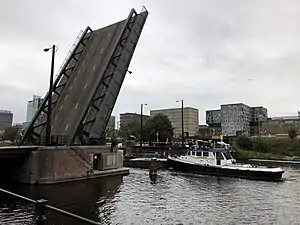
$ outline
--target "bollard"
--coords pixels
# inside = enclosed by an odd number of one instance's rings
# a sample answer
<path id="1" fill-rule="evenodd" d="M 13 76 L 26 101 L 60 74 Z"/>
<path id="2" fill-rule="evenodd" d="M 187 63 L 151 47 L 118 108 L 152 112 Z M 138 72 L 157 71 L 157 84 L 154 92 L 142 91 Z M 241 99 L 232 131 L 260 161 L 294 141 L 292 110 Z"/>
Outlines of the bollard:
<path id="1" fill-rule="evenodd" d="M 157 178 L 157 169 L 156 160 L 157 162 L 156 158 L 152 158 L 151 161 L 150 169 L 149 172 L 149 176 L 151 181 L 155 182 Z"/>
<path id="2" fill-rule="evenodd" d="M 45 205 L 48 201 L 44 199 L 40 199 L 36 201 L 35 208 L 35 224 L 38 225 L 44 225 L 47 218 L 46 219 L 45 212 Z"/>

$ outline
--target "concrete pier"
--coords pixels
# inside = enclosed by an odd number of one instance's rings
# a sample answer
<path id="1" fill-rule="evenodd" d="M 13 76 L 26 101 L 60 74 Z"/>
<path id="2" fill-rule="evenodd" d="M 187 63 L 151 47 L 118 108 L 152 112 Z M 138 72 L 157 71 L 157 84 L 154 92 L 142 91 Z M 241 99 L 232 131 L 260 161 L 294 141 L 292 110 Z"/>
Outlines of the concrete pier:
<path id="1" fill-rule="evenodd" d="M 123 153 L 114 148 L 112 152 L 110 146 L 53 146 L 49 147 L 39 147 L 37 150 L 30 153 L 25 162 L 20 168 L 18 172 L 17 181 L 19 182 L 33 184 L 51 184 L 77 180 L 81 180 L 114 175 L 122 175 L 129 174 L 129 169 L 123 167 Z"/>

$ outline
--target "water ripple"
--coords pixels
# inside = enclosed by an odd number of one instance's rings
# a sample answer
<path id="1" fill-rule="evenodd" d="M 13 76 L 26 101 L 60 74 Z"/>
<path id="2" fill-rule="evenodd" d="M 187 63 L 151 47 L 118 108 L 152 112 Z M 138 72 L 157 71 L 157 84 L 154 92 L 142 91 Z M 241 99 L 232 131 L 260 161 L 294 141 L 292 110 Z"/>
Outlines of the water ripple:
<path id="1" fill-rule="evenodd" d="M 157 182 L 151 183 L 147 170 L 131 169 L 131 174 L 122 178 L 113 178 L 66 184 L 48 187 L 20 188 L 15 191 L 21 194 L 30 195 L 36 198 L 43 196 L 48 199 L 50 203 L 77 214 L 96 220 L 106 225 L 155 224 L 220 224 L 224 225 L 239 224 L 277 224 L 288 225 L 300 224 L 300 206 L 299 202 L 300 190 L 300 170 L 286 168 L 285 177 L 285 182 L 278 183 L 246 180 L 234 178 L 225 178 L 177 173 L 170 171 L 159 171 Z M 32 224 L 33 212 L 33 207 L 27 204 L 21 204 L 17 201 L 0 198 L 0 224 Z M 52 224 L 80 224 L 52 214 L 52 219 L 57 222 Z"/>
<path id="2" fill-rule="evenodd" d="M 114 197 L 119 201 L 116 201 L 116 209 L 112 215 L 115 219 L 113 224 L 219 224 L 298 224 L 299 217 L 298 214 L 300 207 L 298 203 L 297 197 L 300 193 L 300 186 L 299 171 L 289 170 L 287 176 L 293 179 L 293 183 L 277 183 L 229 178 L 218 178 L 214 177 L 183 174 L 179 174 L 172 172 L 160 171 L 159 181 L 155 184 L 151 184 L 147 175 L 148 171 L 132 169 L 130 176 L 125 178 L 119 194 Z"/>

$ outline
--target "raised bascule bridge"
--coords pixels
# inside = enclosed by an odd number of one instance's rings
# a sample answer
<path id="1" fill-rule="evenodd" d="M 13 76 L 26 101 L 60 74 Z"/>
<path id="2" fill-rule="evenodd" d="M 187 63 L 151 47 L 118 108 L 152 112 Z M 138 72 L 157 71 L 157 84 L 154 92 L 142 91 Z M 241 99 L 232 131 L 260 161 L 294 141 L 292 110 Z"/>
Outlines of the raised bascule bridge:
<path id="1" fill-rule="evenodd" d="M 12 159 L 15 163 L 10 163 L 15 169 L 19 181 L 29 183 L 53 183 L 114 174 L 128 173 L 128 170 L 123 168 L 123 154 L 108 146 L 98 144 L 105 135 L 106 127 L 112 112 L 130 63 L 132 57 L 148 15 L 148 11 L 144 7 L 139 14 L 133 8 L 126 19 L 94 31 L 89 27 L 80 32 L 57 74 L 52 87 L 52 93 L 47 93 L 41 105 L 24 134 L 19 147 L 0 149 L 0 158 Z M 50 140 L 47 145 L 46 138 L 47 123 L 51 127 Z M 48 111 L 49 95 L 52 97 L 50 114 Z M 9 157 L 12 151 L 14 157 Z"/>

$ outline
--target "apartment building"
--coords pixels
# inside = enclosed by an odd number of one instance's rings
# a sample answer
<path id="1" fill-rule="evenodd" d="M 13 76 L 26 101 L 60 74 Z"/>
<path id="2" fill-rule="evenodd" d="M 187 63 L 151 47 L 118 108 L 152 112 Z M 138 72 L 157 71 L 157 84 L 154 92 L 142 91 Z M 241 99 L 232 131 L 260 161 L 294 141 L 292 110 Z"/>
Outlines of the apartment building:
<path id="1" fill-rule="evenodd" d="M 200 139 L 202 138 L 207 139 L 205 138 L 210 138 L 215 136 L 219 136 L 222 134 L 222 130 L 221 127 L 216 126 L 200 125 L 199 126 L 199 133 L 198 135 Z"/>
<path id="2" fill-rule="evenodd" d="M 13 122 L 13 113 L 11 111 L 5 110 L 0 110 L 0 132 L 4 132 L 4 131 L 7 127 L 11 127 Z"/>
<path id="3" fill-rule="evenodd" d="M 189 107 L 184 107 L 183 110 L 183 116 L 184 128 L 185 136 L 194 136 L 198 135 L 199 129 L 199 110 L 195 108 Z M 150 110 L 150 116 L 154 116 L 160 113 L 165 115 L 168 116 L 168 117 L 171 122 L 174 129 L 174 137 L 179 138 L 181 137 L 182 133 L 182 108 L 170 108 L 168 109 L 167 109 Z"/>
<path id="4" fill-rule="evenodd" d="M 120 126 L 126 126 L 127 124 L 135 122 L 140 123 L 141 117 L 141 115 L 137 113 L 124 113 L 120 114 Z M 143 115 L 143 124 L 145 123 L 150 116 L 148 115 Z"/>
<path id="5" fill-rule="evenodd" d="M 31 122 L 31 121 L 38 110 L 39 108 L 42 103 L 43 99 L 42 100 L 41 96 L 33 95 L 33 96 L 32 100 L 28 101 L 27 106 L 26 121 L 27 123 Z"/>
<path id="6" fill-rule="evenodd" d="M 249 135 L 255 135 L 256 133 L 260 133 L 261 129 L 261 124 L 267 120 L 267 109 L 263 107 L 251 107 L 245 104 L 241 103 L 234 104 L 227 104 L 221 105 L 221 110 L 210 110 L 206 111 L 206 122 L 209 126 L 214 127 L 221 127 L 222 133 L 225 136 L 235 136 L 240 134 Z"/>

